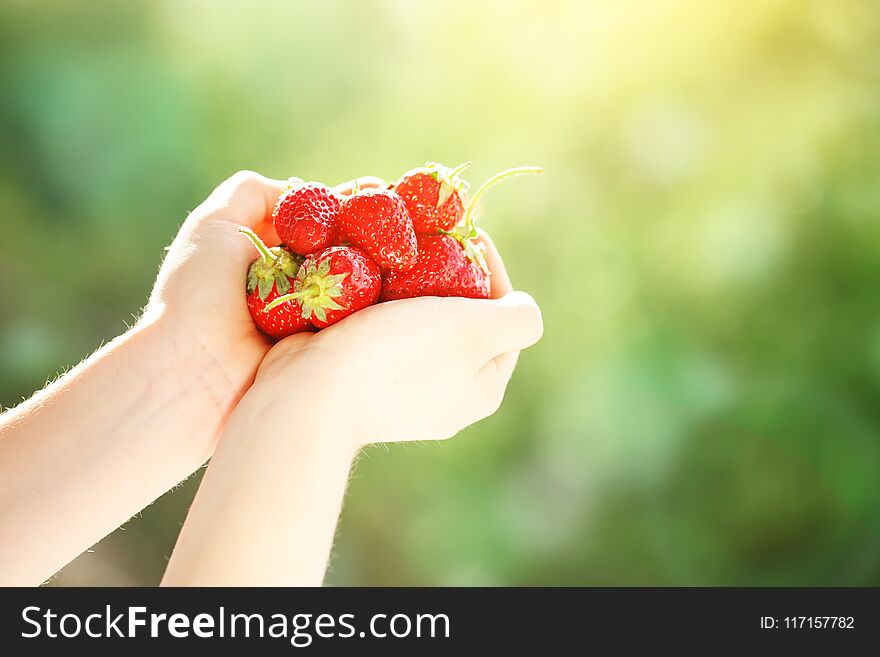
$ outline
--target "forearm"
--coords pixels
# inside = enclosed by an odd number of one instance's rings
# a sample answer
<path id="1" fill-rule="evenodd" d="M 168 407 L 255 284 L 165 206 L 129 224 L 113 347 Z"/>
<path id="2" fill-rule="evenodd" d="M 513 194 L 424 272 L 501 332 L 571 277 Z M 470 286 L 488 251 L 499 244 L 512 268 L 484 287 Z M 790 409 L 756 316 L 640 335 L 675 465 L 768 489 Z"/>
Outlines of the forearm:
<path id="1" fill-rule="evenodd" d="M 216 365 L 186 337 L 170 330 L 167 320 L 161 318 L 140 323 L 19 407 L 0 416 L 0 555 L 0 584 L 38 584 L 198 468 L 209 457 L 224 422 L 240 396 Z"/>
<path id="2" fill-rule="evenodd" d="M 324 405 L 334 396 L 325 393 L 320 399 L 302 398 L 298 408 L 276 403 L 276 397 L 261 390 L 259 382 L 248 392 L 228 423 L 185 523 L 166 572 L 162 585 L 321 585 L 326 568 L 355 450 L 340 417 Z"/>

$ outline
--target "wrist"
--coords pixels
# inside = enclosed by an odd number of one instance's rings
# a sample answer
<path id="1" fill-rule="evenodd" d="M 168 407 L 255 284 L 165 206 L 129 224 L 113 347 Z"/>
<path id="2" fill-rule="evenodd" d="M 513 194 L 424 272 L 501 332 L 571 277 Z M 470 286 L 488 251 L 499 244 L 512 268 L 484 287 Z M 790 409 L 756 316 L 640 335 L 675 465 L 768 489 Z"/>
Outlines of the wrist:
<path id="1" fill-rule="evenodd" d="M 247 335 L 237 336 L 214 332 L 209 321 L 202 327 L 193 325 L 172 306 L 163 306 L 160 310 L 147 312 L 141 321 L 153 324 L 162 333 L 165 344 L 174 349 L 174 361 L 185 362 L 205 374 L 210 373 L 211 378 L 204 381 L 223 406 L 237 403 L 251 384 L 261 360 L 270 346 L 261 336 Z"/>
<path id="2" fill-rule="evenodd" d="M 338 400 L 343 398 L 329 382 L 317 377 L 302 378 L 303 384 L 298 386 L 285 386 L 280 379 L 264 380 L 258 377 L 235 410 L 234 419 L 237 426 L 244 427 L 250 441 L 281 453 L 288 449 L 300 451 L 305 447 L 349 466 L 363 443 L 358 440 L 358 426 L 352 414 L 341 408 Z"/>

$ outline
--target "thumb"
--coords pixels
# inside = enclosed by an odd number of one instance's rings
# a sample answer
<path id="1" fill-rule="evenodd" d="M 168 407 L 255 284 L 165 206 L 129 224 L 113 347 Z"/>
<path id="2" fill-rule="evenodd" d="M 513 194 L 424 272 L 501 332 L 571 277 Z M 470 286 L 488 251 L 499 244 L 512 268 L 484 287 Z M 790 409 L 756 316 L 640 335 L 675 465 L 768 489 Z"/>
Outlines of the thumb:
<path id="1" fill-rule="evenodd" d="M 481 365 L 502 354 L 522 350 L 536 343 L 543 335 L 543 323 L 540 310 L 533 298 L 527 293 L 520 291 L 512 291 L 498 299 L 476 300 L 467 299 L 460 302 L 463 311 L 457 318 L 461 324 L 461 330 L 470 336 L 469 343 L 473 345 L 474 354 Z"/>
<path id="2" fill-rule="evenodd" d="M 252 171 L 239 171 L 219 185 L 191 214 L 186 222 L 203 223 L 222 222 L 245 226 L 252 229 L 270 246 L 277 245 L 279 240 L 271 221 L 271 216 L 274 205 L 278 198 L 289 186 L 288 182 L 268 178 Z"/>

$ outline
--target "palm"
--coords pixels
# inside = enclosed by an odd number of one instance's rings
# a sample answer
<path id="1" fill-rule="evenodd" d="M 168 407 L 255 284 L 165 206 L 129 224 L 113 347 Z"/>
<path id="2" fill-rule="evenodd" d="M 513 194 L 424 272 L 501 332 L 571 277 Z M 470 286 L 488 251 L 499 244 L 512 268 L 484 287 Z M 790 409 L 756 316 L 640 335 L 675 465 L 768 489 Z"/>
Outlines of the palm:
<path id="1" fill-rule="evenodd" d="M 253 247 L 238 231 L 235 222 L 217 221 L 205 227 L 205 235 L 194 254 L 193 263 L 193 285 L 200 288 L 200 293 L 191 297 L 191 309 L 183 310 L 181 314 L 190 313 L 190 320 L 203 328 L 207 319 L 213 326 L 205 338 L 215 343 L 223 356 L 241 351 L 257 353 L 254 369 L 272 343 L 257 329 L 251 318 L 246 305 L 245 284 L 248 266 L 257 257 Z"/>
<path id="2" fill-rule="evenodd" d="M 238 232 L 239 225 L 251 228 L 269 247 L 280 243 L 271 221 L 271 212 L 277 198 L 291 183 L 272 179 L 244 170 L 234 175 L 219 186 L 206 201 L 190 214 L 171 247 L 159 275 L 150 303 L 163 306 L 173 312 L 215 361 L 222 364 L 230 379 L 238 387 L 251 380 L 260 362 L 273 343 L 256 329 L 247 309 L 245 291 L 247 268 L 258 255 L 250 242 Z M 385 182 L 375 177 L 361 177 L 356 183 L 361 188 L 385 188 Z M 352 180 L 335 188 L 342 195 L 351 194 L 356 184 Z"/>
<path id="3" fill-rule="evenodd" d="M 259 332 L 250 317 L 246 304 L 245 283 L 248 266 L 257 255 L 250 243 L 237 230 L 241 223 L 250 226 L 268 243 L 277 243 L 269 213 L 283 183 L 258 177 L 254 174 L 237 174 L 218 188 L 207 201 L 190 215 L 172 245 L 160 272 L 151 303 L 159 303 L 177 316 L 190 333 L 197 337 L 198 344 L 218 363 L 222 363 L 230 379 L 237 385 L 250 379 L 272 342 Z"/>

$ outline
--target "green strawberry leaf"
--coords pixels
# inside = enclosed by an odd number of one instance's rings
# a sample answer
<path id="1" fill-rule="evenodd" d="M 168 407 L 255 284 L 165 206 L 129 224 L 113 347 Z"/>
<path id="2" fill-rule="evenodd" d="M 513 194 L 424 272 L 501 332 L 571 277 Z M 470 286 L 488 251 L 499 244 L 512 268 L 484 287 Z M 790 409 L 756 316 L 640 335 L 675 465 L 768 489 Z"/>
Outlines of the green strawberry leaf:
<path id="1" fill-rule="evenodd" d="M 471 261 L 476 263 L 486 274 L 490 273 L 487 262 L 485 258 L 485 246 L 481 243 L 476 243 L 470 239 L 466 239 L 463 243 L 466 254 Z"/>
<path id="2" fill-rule="evenodd" d="M 444 178 L 440 185 L 436 207 L 441 207 L 448 201 L 452 194 L 457 191 L 454 185 Z"/>
<path id="3" fill-rule="evenodd" d="M 291 287 L 289 279 L 285 273 L 281 272 L 276 272 L 275 277 L 275 285 L 279 296 L 283 295 L 288 293 Z"/>
<path id="4" fill-rule="evenodd" d="M 258 281 L 259 297 L 264 302 L 268 296 L 271 292 L 274 285 L 274 279 L 271 278 L 267 279 L 260 278 Z"/>
<path id="5" fill-rule="evenodd" d="M 290 277 L 295 277 L 300 269 L 303 259 L 302 257 L 283 250 L 282 253 L 276 261 L 276 267 Z"/>
<path id="6" fill-rule="evenodd" d="M 258 277 L 255 268 L 252 264 L 248 271 L 246 285 L 246 289 L 248 294 L 252 294 L 255 290 L 258 283 Z"/>

